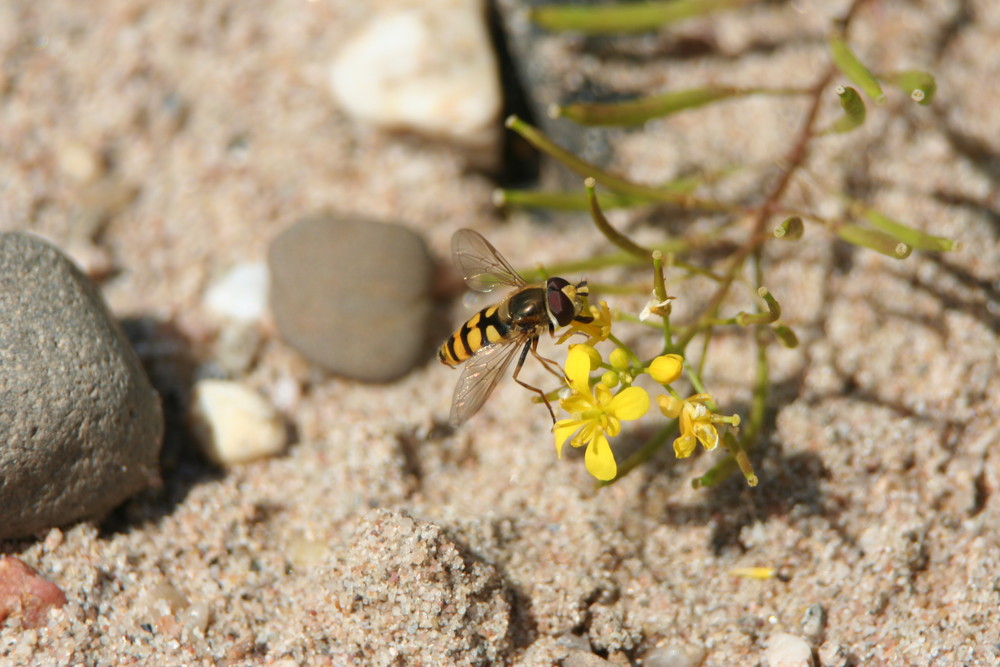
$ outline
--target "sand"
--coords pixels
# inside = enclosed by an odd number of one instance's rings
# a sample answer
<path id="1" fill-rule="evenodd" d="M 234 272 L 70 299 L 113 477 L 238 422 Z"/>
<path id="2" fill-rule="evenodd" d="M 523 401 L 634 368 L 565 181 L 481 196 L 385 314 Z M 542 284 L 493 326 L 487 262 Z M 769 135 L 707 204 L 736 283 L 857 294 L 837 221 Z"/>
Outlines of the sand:
<path id="1" fill-rule="evenodd" d="M 886 69 L 922 67 L 938 75 L 939 100 L 928 109 L 894 97 L 858 134 L 821 141 L 808 165 L 815 184 L 852 193 L 925 230 L 962 239 L 961 251 L 895 261 L 812 232 L 799 244 L 770 244 L 768 280 L 803 343 L 796 351 L 775 350 L 769 428 L 752 458 L 761 482 L 754 490 L 737 477 L 712 490 L 693 490 L 689 482 L 719 459 L 714 453 L 677 462 L 667 448 L 617 485 L 597 491 L 576 450 L 556 459 L 547 414 L 515 383 L 503 383 L 483 411 L 461 430 L 444 429 L 456 374 L 431 358 L 396 384 L 368 385 L 315 372 L 265 325 L 256 360 L 241 379 L 278 404 L 294 430 L 295 442 L 285 456 L 223 470 L 204 462 L 181 428 L 180 414 L 194 377 L 210 375 L 220 322 L 204 307 L 204 289 L 233 266 L 264 259 L 269 241 L 294 220 L 322 209 L 402 222 L 422 232 L 442 260 L 454 229 L 474 226 L 523 265 L 561 261 L 608 249 L 583 217 L 540 222 L 520 213 L 506 220 L 490 206 L 491 178 L 468 169 L 453 148 L 361 128 L 333 107 L 326 82 L 328 62 L 362 14 L 359 2 L 74 2 L 13 0 L 0 4 L 0 226 L 36 231 L 89 262 L 114 313 L 124 320 L 163 398 L 168 417 L 161 486 L 141 494 L 98 526 L 84 523 L 0 546 L 1 553 L 20 557 L 63 590 L 69 602 L 41 628 L 24 629 L 13 619 L 0 629 L 0 664 L 77 665 L 552 664 L 584 646 L 616 664 L 761 664 L 769 636 L 783 631 L 809 640 L 823 665 L 986 665 L 1000 662 L 1000 454 L 998 175 L 1000 171 L 1000 14 L 992 2 L 871 3 L 855 23 L 859 49 Z M 784 150 L 799 108 L 756 98 L 620 135 L 615 168 L 645 182 L 661 181 L 693 168 L 772 160 Z M 775 7 L 717 24 L 724 48 L 750 54 L 733 60 L 695 54 L 677 65 L 669 83 L 774 79 L 806 84 L 825 58 L 820 21 L 803 2 L 805 30 Z M 726 411 L 746 411 L 752 379 L 752 348 L 746 335 L 725 330 L 713 340 L 705 379 Z M 709 289 L 695 284 L 677 293 L 676 316 L 691 314 Z M 734 568 L 775 567 L 778 576 L 763 580 L 733 575 Z M 441 337 L 467 313 L 458 303 L 442 312 Z M 721 195 L 751 194 L 760 180 L 749 177 Z M 655 427 L 650 420 L 624 436 L 626 449 Z"/>

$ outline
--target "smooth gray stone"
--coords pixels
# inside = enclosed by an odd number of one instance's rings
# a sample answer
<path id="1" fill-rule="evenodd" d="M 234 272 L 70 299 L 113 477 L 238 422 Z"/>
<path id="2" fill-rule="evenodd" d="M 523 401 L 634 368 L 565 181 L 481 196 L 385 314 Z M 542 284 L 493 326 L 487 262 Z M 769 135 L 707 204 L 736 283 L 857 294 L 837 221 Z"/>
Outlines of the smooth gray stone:
<path id="1" fill-rule="evenodd" d="M 164 426 L 160 402 L 128 340 L 112 317 L 94 285 L 60 252 L 37 237 L 21 233 L 0 233 L 0 538 L 20 537 L 80 519 L 99 517 L 158 478 L 158 458 Z"/>
<path id="2" fill-rule="evenodd" d="M 422 237 L 410 229 L 397 224 L 320 215 L 299 220 L 272 242 L 269 253 L 270 304 L 278 329 L 285 341 L 313 362 L 333 372 L 364 381 L 383 382 L 400 377 L 429 355 L 428 328 L 433 305 L 430 293 L 434 266 Z"/>

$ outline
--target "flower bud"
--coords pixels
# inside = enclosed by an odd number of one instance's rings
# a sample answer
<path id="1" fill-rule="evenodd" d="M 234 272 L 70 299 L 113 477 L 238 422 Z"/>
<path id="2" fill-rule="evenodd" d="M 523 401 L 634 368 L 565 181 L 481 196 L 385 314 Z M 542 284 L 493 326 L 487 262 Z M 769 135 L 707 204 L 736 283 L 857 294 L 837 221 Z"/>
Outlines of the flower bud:
<path id="1" fill-rule="evenodd" d="M 665 385 L 674 382 L 680 377 L 683 367 L 683 357 L 675 354 L 657 356 L 648 366 L 648 371 L 651 377 L 657 382 Z"/>
<path id="2" fill-rule="evenodd" d="M 629 367 L 629 356 L 627 352 L 621 348 L 616 348 L 609 354 L 609 364 L 616 370 L 623 370 Z"/>
<path id="3" fill-rule="evenodd" d="M 602 362 L 602 358 L 600 354 L 596 349 L 589 345 L 583 344 L 570 345 L 570 349 L 573 350 L 580 347 L 588 356 L 590 360 L 590 370 L 592 371 L 597 369 Z"/>

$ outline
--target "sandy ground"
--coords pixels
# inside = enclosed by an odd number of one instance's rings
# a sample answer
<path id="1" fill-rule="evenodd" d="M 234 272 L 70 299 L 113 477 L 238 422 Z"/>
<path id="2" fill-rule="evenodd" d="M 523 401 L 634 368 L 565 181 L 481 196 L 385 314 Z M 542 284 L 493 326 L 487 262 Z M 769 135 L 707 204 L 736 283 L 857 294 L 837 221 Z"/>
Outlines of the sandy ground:
<path id="1" fill-rule="evenodd" d="M 81 2 L 6 0 L 0 11 L 0 227 L 33 230 L 69 248 L 106 217 L 96 239 L 115 269 L 101 284 L 113 311 L 128 324 L 172 417 L 164 449 L 164 485 L 134 499 L 100 526 L 84 524 L 0 546 L 63 588 L 70 602 L 43 628 L 23 631 L 13 620 L 0 630 L 0 664 L 405 664 L 393 651 L 426 665 L 498 661 L 550 665 L 574 646 L 590 646 L 616 664 L 652 663 L 655 647 L 676 649 L 707 665 L 761 664 L 769 635 L 781 631 L 806 637 L 823 665 L 987 665 L 1000 663 L 1000 454 L 998 175 L 1000 171 L 1000 13 L 991 2 L 871 3 L 856 23 L 862 52 L 886 68 L 923 67 L 938 74 L 940 100 L 930 109 L 898 101 L 876 111 L 862 136 L 822 142 L 809 165 L 816 182 L 862 194 L 889 214 L 963 241 L 961 252 L 897 262 L 838 244 L 821 234 L 772 250 L 769 280 L 804 343 L 799 350 L 776 352 L 771 429 L 753 459 L 762 483 L 752 490 L 736 478 L 713 490 L 693 490 L 689 482 L 715 460 L 710 454 L 679 462 L 666 450 L 621 483 L 596 493 L 577 452 L 555 459 L 547 416 L 513 382 L 501 386 L 481 414 L 459 431 L 442 430 L 456 374 L 430 360 L 398 383 L 375 387 L 317 373 L 266 331 L 257 361 L 243 379 L 284 408 L 297 437 L 286 456 L 224 471 L 206 465 L 179 429 L 177 415 L 193 376 L 213 372 L 213 341 L 219 326 L 202 304 L 206 285 L 236 264 L 262 259 L 270 239 L 291 222 L 322 208 L 401 222 L 421 231 L 442 259 L 456 227 L 475 226 L 502 249 L 533 248 L 519 263 L 562 261 L 605 248 L 581 218 L 541 224 L 519 215 L 507 222 L 490 205 L 491 179 L 464 169 L 460 155 L 444 147 L 357 128 L 332 106 L 325 69 L 361 12 L 351 1 Z M 686 116 L 620 137 L 621 170 L 654 183 L 692 168 L 771 159 L 784 149 L 796 109 L 757 99 Z M 808 29 L 799 32 L 766 12 L 717 26 L 730 44 L 752 43 L 746 31 L 774 29 L 775 41 L 733 61 L 686 58 L 671 75 L 671 84 L 774 76 L 803 84 L 825 56 L 808 3 L 801 3 Z M 713 341 L 707 380 L 723 406 L 742 411 L 749 397 L 753 349 L 742 335 L 725 333 Z M 776 566 L 780 576 L 765 581 L 733 576 L 734 568 Z M 708 292 L 694 285 L 677 297 L 680 318 Z M 397 619 L 413 600 L 393 597 L 394 584 L 430 602 Z M 457 303 L 442 331 L 463 315 Z"/>

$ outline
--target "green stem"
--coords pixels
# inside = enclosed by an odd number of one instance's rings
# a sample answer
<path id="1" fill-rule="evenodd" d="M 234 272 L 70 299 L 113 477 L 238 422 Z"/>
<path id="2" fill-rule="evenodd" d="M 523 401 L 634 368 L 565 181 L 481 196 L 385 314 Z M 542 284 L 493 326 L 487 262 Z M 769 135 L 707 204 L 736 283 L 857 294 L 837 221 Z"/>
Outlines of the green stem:
<path id="1" fill-rule="evenodd" d="M 615 336 L 609 333 L 608 338 L 613 344 L 622 349 L 628 354 L 630 358 L 635 364 L 640 365 L 642 363 L 637 354 L 630 347 Z"/>
<path id="2" fill-rule="evenodd" d="M 532 9 L 529 16 L 537 25 L 550 30 L 569 30 L 591 35 L 604 34 L 616 34 L 657 30 L 670 23 L 684 19 L 707 14 L 714 11 L 746 5 L 748 0 L 671 0 L 656 2 L 616 3 L 608 5 L 586 6 L 569 5 L 565 6 L 551 5 L 541 5 Z"/>
<path id="3" fill-rule="evenodd" d="M 645 257 L 638 257 L 630 252 L 616 252 L 576 261 L 553 264 L 546 267 L 546 273 L 557 275 L 575 274 L 583 272 L 613 267 L 619 267 L 638 266 L 646 263 L 649 259 Z M 672 240 L 652 247 L 666 253 L 684 252 L 696 247 L 690 243 L 682 240 Z M 530 282 L 539 278 L 543 275 L 540 269 L 534 267 L 519 270 L 520 275 Z M 692 271 L 697 267 L 691 267 Z"/>
<path id="4" fill-rule="evenodd" d="M 650 259 L 653 251 L 640 246 L 613 228 L 601 210 L 595 191 L 595 179 L 588 177 L 584 182 L 588 198 L 589 211 L 597 228 L 610 242 L 623 250 L 632 254 L 638 258 Z"/>
<path id="5" fill-rule="evenodd" d="M 505 124 L 510 129 L 516 132 L 537 149 L 549 155 L 580 175 L 593 178 L 602 185 L 618 193 L 635 197 L 647 202 L 655 202 L 672 204 L 683 208 L 719 211 L 739 211 L 739 207 L 714 201 L 700 199 L 687 194 L 637 184 L 622 178 L 614 176 L 579 158 L 550 140 L 542 133 L 516 116 L 508 116 Z"/>
<path id="6" fill-rule="evenodd" d="M 658 302 L 663 303 L 667 300 L 667 294 L 663 271 L 663 253 L 658 250 L 654 250 L 652 254 L 654 277 L 654 291 L 655 297 Z M 662 325 L 664 337 L 664 352 L 670 351 L 672 344 L 672 340 L 669 309 L 662 310 Z"/>
<path id="7" fill-rule="evenodd" d="M 767 399 L 770 387 L 767 348 L 765 332 L 757 331 L 755 337 L 755 343 L 757 347 L 755 381 L 752 399 L 750 417 L 746 426 L 742 431 L 742 441 L 745 449 L 752 449 L 756 446 L 757 440 L 763 428 L 766 414 Z"/>
<path id="8" fill-rule="evenodd" d="M 653 250 L 651 254 L 653 263 L 654 285 L 654 293 L 658 301 L 666 301 L 667 295 L 663 271 L 663 253 L 658 250 Z"/>

